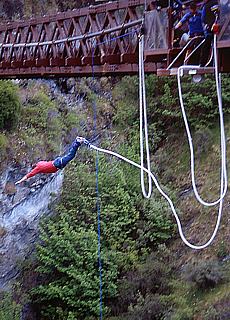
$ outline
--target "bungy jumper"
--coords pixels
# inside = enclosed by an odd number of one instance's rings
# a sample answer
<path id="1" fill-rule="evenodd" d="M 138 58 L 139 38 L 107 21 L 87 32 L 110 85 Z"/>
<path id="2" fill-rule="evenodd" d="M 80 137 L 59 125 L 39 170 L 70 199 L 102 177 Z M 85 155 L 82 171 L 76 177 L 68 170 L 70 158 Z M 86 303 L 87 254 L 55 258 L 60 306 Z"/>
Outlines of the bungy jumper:
<path id="1" fill-rule="evenodd" d="M 40 161 L 35 165 L 31 171 L 18 181 L 14 184 L 17 185 L 21 183 L 38 174 L 46 174 L 55 173 L 59 170 L 64 168 L 71 160 L 73 160 L 76 154 L 79 147 L 86 141 L 85 138 L 81 137 L 77 137 L 72 143 L 68 151 L 65 155 L 57 157 L 57 158 L 51 161 Z"/>

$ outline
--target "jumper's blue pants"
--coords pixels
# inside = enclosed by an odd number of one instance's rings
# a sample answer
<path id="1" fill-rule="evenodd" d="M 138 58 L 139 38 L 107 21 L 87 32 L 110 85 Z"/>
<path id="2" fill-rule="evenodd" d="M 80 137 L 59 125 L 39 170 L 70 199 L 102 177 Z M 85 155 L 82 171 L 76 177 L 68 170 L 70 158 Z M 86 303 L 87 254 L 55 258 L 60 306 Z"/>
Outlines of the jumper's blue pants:
<path id="1" fill-rule="evenodd" d="M 59 169 L 62 169 L 75 157 L 77 150 L 81 144 L 79 143 L 80 142 L 74 141 L 68 151 L 68 153 L 63 156 L 60 156 L 56 158 L 53 162 L 54 166 Z"/>

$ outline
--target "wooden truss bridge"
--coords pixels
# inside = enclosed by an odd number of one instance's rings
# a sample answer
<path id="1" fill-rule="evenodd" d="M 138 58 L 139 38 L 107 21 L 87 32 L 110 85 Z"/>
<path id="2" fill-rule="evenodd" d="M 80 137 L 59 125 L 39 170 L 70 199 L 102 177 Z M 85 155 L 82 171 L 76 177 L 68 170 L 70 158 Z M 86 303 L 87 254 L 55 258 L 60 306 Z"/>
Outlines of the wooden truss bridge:
<path id="1" fill-rule="evenodd" d="M 107 3 L 41 17 L 25 21 L 10 22 L 0 25 L 0 78 L 19 78 L 88 76 L 92 74 L 92 65 L 95 74 L 102 75 L 127 74 L 136 74 L 138 70 L 138 39 L 143 26 L 145 31 L 145 72 L 150 73 L 156 73 L 158 68 L 166 68 L 175 58 L 181 49 L 172 47 L 172 10 L 167 1 L 159 9 L 156 1 L 146 0 L 119 0 Z M 230 12 L 223 11 L 221 18 L 221 29 L 218 40 L 218 49 L 221 72 L 230 72 Z"/>

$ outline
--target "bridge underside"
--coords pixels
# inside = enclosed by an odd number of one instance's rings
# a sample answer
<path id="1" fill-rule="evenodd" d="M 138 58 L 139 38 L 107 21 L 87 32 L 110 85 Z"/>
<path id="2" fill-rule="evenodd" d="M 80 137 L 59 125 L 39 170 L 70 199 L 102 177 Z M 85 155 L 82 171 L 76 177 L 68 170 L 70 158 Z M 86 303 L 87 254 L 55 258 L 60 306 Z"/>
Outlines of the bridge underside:
<path id="1" fill-rule="evenodd" d="M 106 62 L 103 64 L 94 64 L 90 63 L 86 65 L 78 65 L 74 63 L 74 61 L 56 59 L 56 60 L 51 59 L 43 61 L 38 60 L 34 61 L 26 62 L 24 67 L 22 63 L 14 63 L 16 62 L 2 64 L 0 68 L 0 78 L 7 78 L 11 79 L 18 78 L 47 78 L 87 76 L 92 76 L 92 73 L 102 76 L 121 75 L 134 75 L 138 73 L 138 59 L 137 55 L 129 56 L 129 60 L 134 62 L 132 63 L 125 62 L 115 63 L 110 63 Z M 163 69 L 167 67 L 168 62 L 173 60 L 179 52 L 179 50 L 173 49 L 166 52 L 161 51 L 157 53 L 154 49 L 154 53 L 150 50 L 145 52 L 145 73 L 157 73 L 157 69 Z M 220 72 L 225 73 L 230 73 L 230 48 L 219 48 Z M 120 56 L 114 57 L 112 58 L 116 61 L 122 60 Z"/>
<path id="2" fill-rule="evenodd" d="M 9 78 L 7 79 L 11 79 L 18 78 L 16 79 L 31 78 L 48 78 L 69 77 L 88 76 L 92 76 L 93 71 L 91 66 L 58 66 L 54 67 L 48 67 L 16 68 L 10 71 L 8 70 L 0 69 L 0 78 L 4 79 Z M 103 76 L 130 75 L 134 75 L 138 73 L 138 64 L 124 64 L 110 65 L 106 64 L 104 65 L 94 67 L 94 74 L 97 75 Z M 155 64 L 150 63 L 145 66 L 147 73 L 156 73 L 156 68 Z"/>

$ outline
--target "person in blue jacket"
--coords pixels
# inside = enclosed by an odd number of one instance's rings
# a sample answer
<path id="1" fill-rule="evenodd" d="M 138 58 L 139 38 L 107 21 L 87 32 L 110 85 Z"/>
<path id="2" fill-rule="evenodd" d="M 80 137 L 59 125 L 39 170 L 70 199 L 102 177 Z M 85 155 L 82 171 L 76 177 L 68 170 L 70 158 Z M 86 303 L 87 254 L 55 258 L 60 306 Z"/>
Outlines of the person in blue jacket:
<path id="1" fill-rule="evenodd" d="M 188 23 L 189 32 L 189 36 L 188 40 L 192 38 L 196 38 L 191 43 L 188 48 L 186 55 L 186 56 L 203 40 L 204 34 L 202 22 L 202 13 L 201 11 L 197 9 L 197 5 L 195 3 L 191 3 L 190 6 L 190 12 L 186 13 L 182 18 L 177 24 L 175 27 L 175 30 L 179 28 L 186 23 Z M 192 64 L 197 64 L 199 63 L 200 55 L 200 50 L 198 50 L 198 51 L 194 53 L 192 57 L 189 59 L 189 63 L 191 61 Z"/>
<path id="2" fill-rule="evenodd" d="M 193 4 L 190 4 L 190 12 L 186 13 L 182 18 L 177 24 L 175 27 L 175 29 L 179 28 L 184 24 L 187 22 L 188 22 L 189 32 L 190 39 L 196 36 L 203 36 L 204 34 L 202 22 L 202 12 L 199 10 L 197 10 L 197 6 L 195 3 L 191 3 Z"/>

